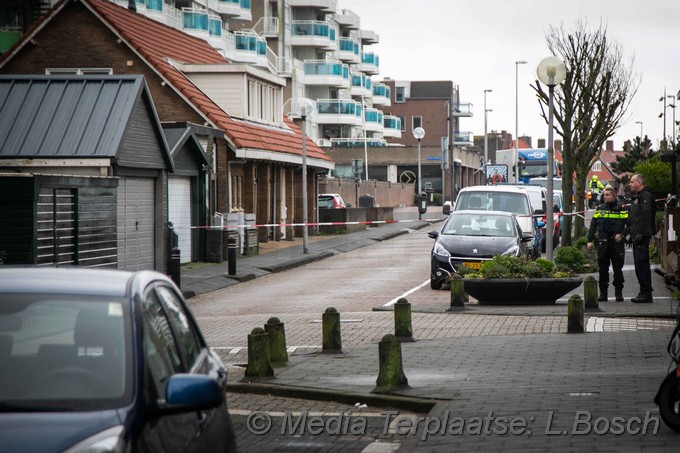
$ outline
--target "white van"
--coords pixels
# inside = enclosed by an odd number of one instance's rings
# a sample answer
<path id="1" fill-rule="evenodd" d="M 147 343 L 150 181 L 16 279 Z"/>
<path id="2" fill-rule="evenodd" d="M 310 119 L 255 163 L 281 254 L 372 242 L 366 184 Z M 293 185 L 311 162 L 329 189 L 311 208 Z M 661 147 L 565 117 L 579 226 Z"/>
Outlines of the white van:
<path id="1" fill-rule="evenodd" d="M 499 186 L 472 186 L 461 189 L 458 194 L 454 207 L 454 211 L 467 210 L 502 211 L 514 213 L 523 232 L 530 232 L 534 236 L 533 257 L 540 257 L 540 236 L 536 228 L 536 224 L 532 216 L 533 212 L 527 191 L 523 187 L 497 185 Z"/>

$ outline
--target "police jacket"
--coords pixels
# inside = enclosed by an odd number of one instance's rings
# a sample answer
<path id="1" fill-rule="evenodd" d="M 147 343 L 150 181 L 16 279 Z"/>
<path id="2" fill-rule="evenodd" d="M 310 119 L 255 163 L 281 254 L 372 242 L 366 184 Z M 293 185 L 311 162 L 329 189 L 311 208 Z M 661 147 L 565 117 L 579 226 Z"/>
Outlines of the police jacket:
<path id="1" fill-rule="evenodd" d="M 593 242 L 596 232 L 599 239 L 601 240 L 613 238 L 617 233 L 624 235 L 628 222 L 629 217 L 628 212 L 618 200 L 611 203 L 603 203 L 599 205 L 594 214 L 591 222 L 588 234 L 588 241 Z"/>
<path id="2" fill-rule="evenodd" d="M 632 195 L 632 201 L 629 214 L 630 222 L 630 234 L 633 239 L 639 236 L 652 236 L 656 233 L 655 222 L 655 204 L 654 197 L 650 189 L 644 187 L 640 192 Z"/>

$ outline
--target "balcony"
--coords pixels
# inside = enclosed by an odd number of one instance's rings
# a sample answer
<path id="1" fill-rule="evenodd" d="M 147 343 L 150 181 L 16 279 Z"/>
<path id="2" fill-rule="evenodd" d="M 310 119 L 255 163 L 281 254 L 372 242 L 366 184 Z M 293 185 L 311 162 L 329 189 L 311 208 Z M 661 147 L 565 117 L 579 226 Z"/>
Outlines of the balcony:
<path id="1" fill-rule="evenodd" d="M 360 62 L 360 46 L 359 42 L 350 38 L 343 38 L 345 37 L 339 39 L 338 45 L 339 47 L 338 57 L 340 60 L 349 64 L 356 64 Z"/>
<path id="2" fill-rule="evenodd" d="M 372 85 L 373 104 L 381 106 L 391 106 L 391 99 L 390 101 L 391 92 L 390 87 L 381 83 L 377 83 Z"/>
<path id="3" fill-rule="evenodd" d="M 318 9 L 325 12 L 334 13 L 337 11 L 337 0 L 288 0 L 287 2 L 290 7 L 300 7 L 307 8 Z"/>
<path id="4" fill-rule="evenodd" d="M 331 27 L 328 23 L 319 21 L 292 21 L 291 28 L 291 36 L 290 43 L 292 46 L 311 47 L 316 47 L 328 49 L 337 48 L 337 42 L 331 36 Z"/>
<path id="5" fill-rule="evenodd" d="M 377 147 L 383 147 L 387 146 L 387 142 L 384 139 L 368 137 L 368 138 L 359 137 L 357 138 L 335 138 L 331 139 L 332 145 L 333 147 L 346 148 L 363 148 L 364 146 Z"/>
<path id="6" fill-rule="evenodd" d="M 360 34 L 361 40 L 364 45 L 377 44 L 379 43 L 379 35 L 373 31 L 367 30 L 360 30 Z"/>
<path id="7" fill-rule="evenodd" d="M 234 31 L 235 47 L 234 59 L 239 62 L 250 63 L 258 66 L 267 67 L 267 46 L 266 39 L 258 36 L 255 32 L 249 31 Z"/>
<path id="8" fill-rule="evenodd" d="M 338 61 L 314 60 L 305 60 L 304 65 L 304 83 L 307 85 L 328 86 L 344 88 L 349 88 L 349 66 Z"/>
<path id="9" fill-rule="evenodd" d="M 261 17 L 253 27 L 253 30 L 263 37 L 271 38 L 275 38 L 279 36 L 279 22 L 278 17 Z"/>
<path id="10" fill-rule="evenodd" d="M 317 102 L 317 112 L 316 119 L 318 124 L 337 124 L 357 126 L 361 126 L 361 104 L 355 101 L 346 99 L 319 99 Z"/>
<path id="11" fill-rule="evenodd" d="M 204 40 L 208 41 L 210 37 L 209 30 L 208 12 L 204 10 L 189 8 L 182 8 L 182 13 L 183 17 L 182 28 L 186 33 Z"/>
<path id="12" fill-rule="evenodd" d="M 373 53 L 369 52 L 367 53 L 362 53 L 361 64 L 360 62 L 359 69 L 365 73 L 371 75 L 375 75 L 379 74 L 379 56 Z"/>
<path id="13" fill-rule="evenodd" d="M 462 104 L 458 104 L 454 106 L 453 115 L 453 116 L 460 117 L 471 117 L 473 116 L 473 112 L 472 110 L 473 104 L 469 103 L 466 103 Z"/>
<path id="14" fill-rule="evenodd" d="M 229 18 L 239 20 L 252 21 L 251 0 L 217 0 L 216 7 L 214 2 L 211 2 L 211 6 L 214 7 L 216 12 Z"/>
<path id="15" fill-rule="evenodd" d="M 364 114 L 365 123 L 363 127 L 370 132 L 378 132 L 382 133 L 384 131 L 383 118 L 383 112 L 377 109 L 367 108 Z"/>
<path id="16" fill-rule="evenodd" d="M 354 30 L 358 30 L 360 27 L 360 17 L 352 11 L 348 9 L 343 9 L 338 11 L 335 18 L 338 24 L 346 28 Z"/>
<path id="17" fill-rule="evenodd" d="M 362 73 L 353 73 L 351 76 L 351 87 L 350 94 L 353 96 L 365 98 L 370 98 L 372 94 L 372 89 L 371 91 L 372 84 L 371 79 Z"/>
<path id="18" fill-rule="evenodd" d="M 454 135 L 454 145 L 472 145 L 474 141 L 474 136 L 472 132 L 456 132 Z"/>
<path id="19" fill-rule="evenodd" d="M 391 115 L 384 115 L 383 122 L 384 129 L 383 134 L 384 137 L 397 138 L 401 138 L 401 120 L 399 117 Z"/>

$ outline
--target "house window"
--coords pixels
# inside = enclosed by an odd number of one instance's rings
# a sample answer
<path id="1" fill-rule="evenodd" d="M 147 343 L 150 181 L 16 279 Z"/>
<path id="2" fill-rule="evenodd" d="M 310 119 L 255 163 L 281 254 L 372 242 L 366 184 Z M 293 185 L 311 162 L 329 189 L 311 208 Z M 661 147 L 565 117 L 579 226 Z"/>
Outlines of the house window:
<path id="1" fill-rule="evenodd" d="M 591 168 L 592 171 L 595 172 L 600 172 L 601 170 L 601 161 L 597 160 L 599 161 L 595 162 Z"/>
<path id="2" fill-rule="evenodd" d="M 243 181 L 243 177 L 238 175 L 232 175 L 231 194 L 231 207 L 232 211 L 243 211 L 243 187 L 242 189 Z"/>
<path id="3" fill-rule="evenodd" d="M 399 116 L 401 127 L 401 131 L 404 132 L 406 131 L 406 128 L 405 117 L 406 116 L 402 115 L 400 116 Z"/>
<path id="4" fill-rule="evenodd" d="M 395 89 L 395 102 L 398 103 L 404 103 L 405 101 L 405 87 L 396 86 Z"/>
<path id="5" fill-rule="evenodd" d="M 419 127 L 422 127 L 422 116 L 418 115 L 414 115 L 412 118 L 412 132 L 415 128 Z"/>
<path id="6" fill-rule="evenodd" d="M 280 88 L 254 80 L 248 80 L 247 86 L 246 109 L 246 119 L 278 125 L 282 116 L 282 108 L 280 98 Z"/>

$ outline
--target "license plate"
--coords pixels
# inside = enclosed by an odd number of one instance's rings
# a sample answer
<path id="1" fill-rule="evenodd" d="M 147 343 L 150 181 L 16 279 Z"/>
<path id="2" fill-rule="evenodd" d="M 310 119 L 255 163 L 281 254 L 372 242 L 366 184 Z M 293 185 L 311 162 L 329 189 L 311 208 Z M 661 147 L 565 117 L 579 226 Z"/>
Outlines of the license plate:
<path id="1" fill-rule="evenodd" d="M 469 268 L 474 269 L 481 269 L 482 262 L 463 262 L 463 265 Z"/>

